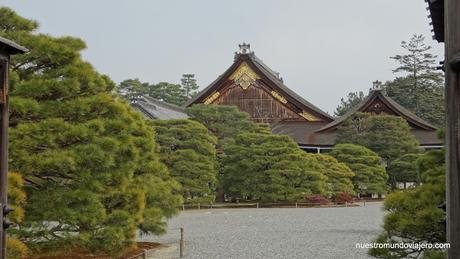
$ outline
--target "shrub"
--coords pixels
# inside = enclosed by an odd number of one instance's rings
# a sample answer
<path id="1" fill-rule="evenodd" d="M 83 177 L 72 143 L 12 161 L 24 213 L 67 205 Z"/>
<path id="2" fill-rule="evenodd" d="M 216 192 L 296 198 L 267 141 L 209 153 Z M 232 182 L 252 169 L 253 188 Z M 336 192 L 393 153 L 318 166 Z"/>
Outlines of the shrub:
<path id="1" fill-rule="evenodd" d="M 333 199 L 335 202 L 342 203 L 351 203 L 353 202 L 353 198 L 351 194 L 344 192 L 336 192 Z"/>
<path id="2" fill-rule="evenodd" d="M 319 194 L 314 194 L 316 195 L 311 195 L 306 197 L 306 201 L 309 203 L 318 204 L 325 205 L 323 204 L 327 204 L 331 201 L 325 197 Z"/>

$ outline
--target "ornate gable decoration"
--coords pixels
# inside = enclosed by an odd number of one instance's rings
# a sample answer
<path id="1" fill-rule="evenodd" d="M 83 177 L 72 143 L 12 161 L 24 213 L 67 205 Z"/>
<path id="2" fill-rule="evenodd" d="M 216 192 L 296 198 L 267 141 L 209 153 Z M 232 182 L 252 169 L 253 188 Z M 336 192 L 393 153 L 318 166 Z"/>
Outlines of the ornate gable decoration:
<path id="1" fill-rule="evenodd" d="M 305 111 L 301 111 L 303 112 L 299 113 L 299 115 L 306 119 L 308 121 L 320 121 L 320 119 L 313 115 Z"/>
<path id="2" fill-rule="evenodd" d="M 260 78 L 250 67 L 246 62 L 243 62 L 237 69 L 228 79 L 232 80 L 244 90 L 248 89 L 251 84 L 255 83 L 257 79 L 261 79 Z"/>
<path id="3" fill-rule="evenodd" d="M 218 92 L 214 92 L 214 93 L 205 99 L 203 103 L 207 105 L 213 103 L 220 95 L 220 93 Z"/>

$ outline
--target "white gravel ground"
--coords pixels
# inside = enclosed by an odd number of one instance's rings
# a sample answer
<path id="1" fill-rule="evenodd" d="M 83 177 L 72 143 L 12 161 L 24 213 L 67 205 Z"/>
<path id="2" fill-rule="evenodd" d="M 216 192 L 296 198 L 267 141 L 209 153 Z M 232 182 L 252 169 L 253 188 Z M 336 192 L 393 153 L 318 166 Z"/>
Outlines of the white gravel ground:
<path id="1" fill-rule="evenodd" d="M 180 236 L 179 227 L 185 227 L 185 258 L 194 259 L 219 259 L 246 258 L 250 259 L 263 258 L 309 258 L 313 259 L 330 258 L 352 259 L 357 258 L 368 258 L 366 249 L 355 248 L 356 243 L 371 242 L 380 232 L 383 219 L 382 203 L 368 203 L 360 207 L 277 209 L 222 209 L 198 210 L 182 212 L 168 222 L 168 234 L 159 237 L 153 236 L 140 237 L 144 241 L 154 241 L 177 247 Z M 179 253 L 178 249 L 171 249 L 171 253 Z"/>

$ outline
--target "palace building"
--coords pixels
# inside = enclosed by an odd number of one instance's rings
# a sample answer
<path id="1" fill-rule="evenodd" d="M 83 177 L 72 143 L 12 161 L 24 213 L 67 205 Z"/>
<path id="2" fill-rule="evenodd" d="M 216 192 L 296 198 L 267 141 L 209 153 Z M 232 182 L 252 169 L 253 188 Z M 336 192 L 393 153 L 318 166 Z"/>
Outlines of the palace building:
<path id="1" fill-rule="evenodd" d="M 437 138 L 436 128 L 409 111 L 384 94 L 378 81 L 374 82 L 374 86 L 365 100 L 344 115 L 338 118 L 334 118 L 297 94 L 287 87 L 278 73 L 267 67 L 250 49 L 250 44 L 239 44 L 240 50 L 235 55 L 233 64 L 218 78 L 185 105 L 189 106 L 200 103 L 210 105 L 235 105 L 242 111 L 249 113 L 254 121 L 267 123 L 271 126 L 273 133 L 288 135 L 294 139 L 302 149 L 311 152 L 320 152 L 334 147 L 337 128 L 349 117 L 355 112 L 365 112 L 373 114 L 384 114 L 400 116 L 406 120 L 410 126 L 413 133 L 423 148 L 442 148 L 442 141 Z"/>

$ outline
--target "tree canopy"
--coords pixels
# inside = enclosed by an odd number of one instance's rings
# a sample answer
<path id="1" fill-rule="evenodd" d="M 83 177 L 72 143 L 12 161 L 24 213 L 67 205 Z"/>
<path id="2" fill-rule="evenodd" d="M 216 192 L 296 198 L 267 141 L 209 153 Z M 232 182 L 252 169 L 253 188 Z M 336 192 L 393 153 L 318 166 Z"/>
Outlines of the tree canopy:
<path id="1" fill-rule="evenodd" d="M 154 132 L 141 116 L 111 93 L 115 85 L 109 78 L 96 72 L 90 64 L 82 60 L 80 52 L 86 47 L 82 40 L 71 37 L 54 37 L 36 32 L 37 23 L 21 17 L 8 8 L 0 8 L 0 35 L 27 47 L 31 52 L 13 57 L 11 61 L 12 69 L 11 75 L 10 168 L 20 173 L 29 184 L 26 189 L 28 200 L 24 207 L 26 216 L 17 231 L 11 233 L 34 250 L 52 250 L 76 247 L 93 250 L 102 250 L 116 255 L 135 241 L 137 230 L 152 233 L 160 233 L 164 231 L 166 217 L 171 217 L 182 200 L 176 193 L 180 185 L 171 178 L 167 169 L 159 160 Z"/>
<path id="2" fill-rule="evenodd" d="M 184 74 L 181 80 L 181 84 L 177 84 L 165 82 L 160 82 L 156 84 L 152 84 L 147 82 L 142 82 L 138 79 L 128 79 L 123 81 L 117 85 L 116 89 L 122 98 L 128 101 L 131 101 L 136 98 L 146 95 L 162 101 L 180 106 L 184 104 L 194 96 L 196 95 L 199 86 L 197 84 L 193 74 Z"/>
<path id="3" fill-rule="evenodd" d="M 427 46 L 424 41 L 425 39 L 423 35 L 413 35 L 408 42 L 403 41 L 400 46 L 405 50 L 404 54 L 396 55 L 390 58 L 396 61 L 399 65 L 393 72 L 402 76 L 397 76 L 394 80 L 386 82 L 384 88 L 388 96 L 420 117 L 438 126 L 443 126 L 445 117 L 444 102 L 444 84 L 443 75 L 437 71 L 436 64 L 436 56 L 430 52 L 432 46 Z"/>
<path id="4" fill-rule="evenodd" d="M 345 114 L 347 112 L 354 107 L 356 107 L 359 103 L 365 99 L 365 94 L 361 91 L 357 92 L 349 92 L 345 100 L 345 98 L 341 98 L 340 104 L 338 106 L 334 112 L 335 117 L 336 116 L 341 116 Z"/>
<path id="5" fill-rule="evenodd" d="M 330 154 L 340 162 L 344 163 L 356 174 L 353 178 L 353 183 L 355 191 L 360 194 L 385 194 L 387 191 L 387 182 L 388 176 L 383 165 L 380 157 L 373 151 L 365 147 L 352 144 L 337 144 L 332 150 Z"/>
<path id="6" fill-rule="evenodd" d="M 155 120 L 150 123 L 155 127 L 157 141 L 160 146 L 161 161 L 168 167 L 172 175 L 182 186 L 182 194 L 186 202 L 197 202 L 206 203 L 214 202 L 215 198 L 214 191 L 217 184 L 216 161 L 215 145 L 218 140 L 208 132 L 207 128 L 198 122 L 191 120 Z"/>
<path id="7" fill-rule="evenodd" d="M 411 189 L 394 192 L 387 196 L 384 203 L 384 208 L 387 213 L 384 220 L 383 233 L 374 241 L 381 243 L 398 243 L 402 242 L 411 243 L 446 243 L 446 229 L 444 224 L 442 223 L 445 219 L 445 212 L 437 207 L 445 201 L 445 176 L 444 155 L 444 151 L 429 151 L 421 156 L 417 162 L 419 171 L 421 172 L 421 180 L 423 184 Z M 437 253 L 438 257 L 432 258 L 445 258 L 439 254 L 441 251 L 432 250 L 424 248 L 420 250 L 419 249 L 371 249 L 370 254 L 375 257 L 380 258 L 420 258 L 420 254 L 424 254 L 427 259 L 429 254 Z"/>
<path id="8" fill-rule="evenodd" d="M 345 163 L 340 162 L 332 156 L 327 154 L 307 154 L 316 160 L 321 172 L 327 177 L 326 184 L 326 194 L 330 197 L 335 194 L 339 192 L 344 192 L 352 195 L 355 193 L 353 184 L 352 180 L 355 174 Z"/>
<path id="9" fill-rule="evenodd" d="M 223 159 L 222 182 L 226 193 L 235 198 L 240 198 L 249 197 L 256 200 L 276 202 L 277 201 L 294 201 L 302 199 L 311 194 L 323 194 L 326 177 L 322 175 L 315 159 L 308 156 L 304 151 L 300 150 L 295 142 L 287 136 L 271 134 L 251 133 L 242 133 L 235 138 L 235 142 L 225 146 L 225 156 Z"/>
<path id="10" fill-rule="evenodd" d="M 417 140 L 410 130 L 408 123 L 402 117 L 387 115 L 371 115 L 364 113 L 356 113 L 342 124 L 337 131 L 337 143 L 350 143 L 364 146 L 376 152 L 388 165 L 394 160 L 405 154 L 411 153 L 415 153 L 419 151 L 419 144 Z"/>
<path id="11" fill-rule="evenodd" d="M 224 143 L 228 142 L 235 138 L 239 134 L 245 132 L 253 132 L 257 130 L 257 125 L 250 120 L 249 114 L 239 111 L 236 106 L 214 105 L 195 104 L 194 106 L 188 107 L 186 111 L 188 115 L 190 115 L 191 119 L 195 120 L 205 125 L 212 134 L 218 138 L 218 149 L 221 149 Z"/>
<path id="12" fill-rule="evenodd" d="M 404 190 L 406 187 L 406 183 L 410 182 L 415 183 L 420 182 L 420 178 L 416 162 L 420 155 L 421 154 L 413 154 L 409 153 L 404 155 L 397 159 L 392 162 L 387 169 L 389 176 L 390 181 L 394 188 L 397 182 L 404 184 Z"/>

